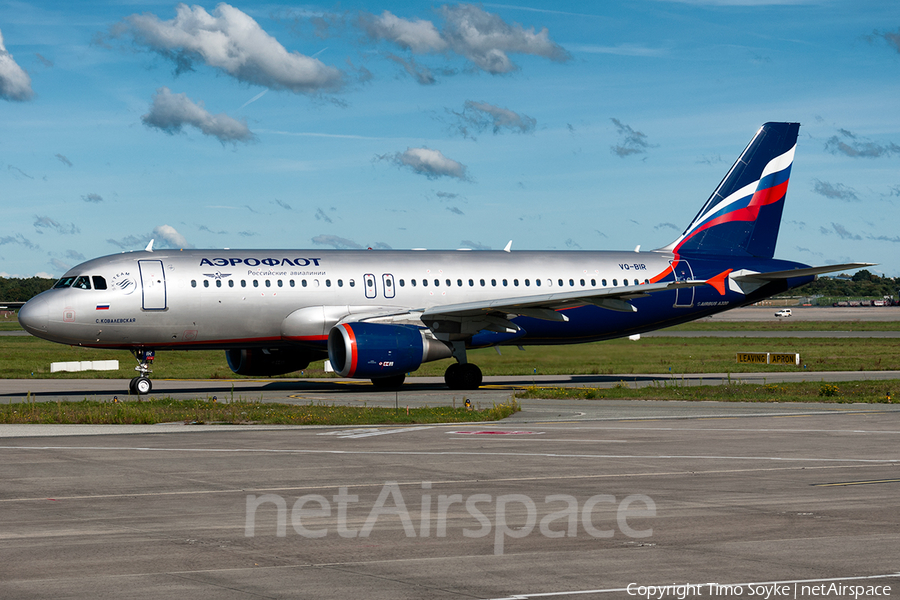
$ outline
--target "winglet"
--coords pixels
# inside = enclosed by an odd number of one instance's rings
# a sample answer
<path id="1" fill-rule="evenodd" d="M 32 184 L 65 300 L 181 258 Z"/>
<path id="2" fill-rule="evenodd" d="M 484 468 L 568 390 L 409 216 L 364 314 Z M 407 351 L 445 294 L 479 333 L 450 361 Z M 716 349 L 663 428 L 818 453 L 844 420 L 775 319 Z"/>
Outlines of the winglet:
<path id="1" fill-rule="evenodd" d="M 146 248 L 145 249 L 146 252 L 151 252 L 153 251 L 153 247 L 154 239 L 151 239 Z"/>
<path id="2" fill-rule="evenodd" d="M 511 250 L 512 240 L 510 240 L 504 248 L 504 251 L 508 253 L 512 251 Z"/>
<path id="3" fill-rule="evenodd" d="M 720 295 L 723 296 L 725 295 L 725 281 L 728 276 L 734 269 L 729 269 L 705 281 L 705 283 L 710 285 L 715 288 Z"/>

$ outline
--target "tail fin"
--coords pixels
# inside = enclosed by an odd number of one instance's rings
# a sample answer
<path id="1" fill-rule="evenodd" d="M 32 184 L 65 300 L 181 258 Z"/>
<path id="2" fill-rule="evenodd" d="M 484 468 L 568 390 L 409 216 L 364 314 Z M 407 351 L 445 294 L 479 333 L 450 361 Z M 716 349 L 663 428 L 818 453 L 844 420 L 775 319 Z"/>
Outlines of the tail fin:
<path id="1" fill-rule="evenodd" d="M 799 129 L 799 123 L 766 123 L 761 128 L 683 234 L 664 249 L 679 255 L 752 256 L 764 258 L 773 258 Z"/>

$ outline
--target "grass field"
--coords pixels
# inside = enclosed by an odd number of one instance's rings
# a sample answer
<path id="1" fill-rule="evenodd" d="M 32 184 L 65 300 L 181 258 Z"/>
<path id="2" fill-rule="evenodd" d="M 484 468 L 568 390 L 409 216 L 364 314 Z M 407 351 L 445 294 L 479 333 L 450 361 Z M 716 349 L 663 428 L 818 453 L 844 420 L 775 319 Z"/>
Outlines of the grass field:
<path id="1" fill-rule="evenodd" d="M 520 399 L 539 398 L 613 399 L 668 400 L 736 402 L 815 402 L 838 403 L 893 403 L 900 388 L 900 380 L 868 381 L 852 381 L 832 383 L 818 382 L 755 384 L 735 383 L 711 386 L 684 386 L 674 379 L 670 382 L 649 387 L 633 388 L 624 382 L 612 388 L 575 387 L 571 388 L 534 386 L 515 394 Z"/>
<path id="2" fill-rule="evenodd" d="M 829 371 L 900 370 L 900 340 L 888 339 L 719 338 L 646 338 L 636 341 L 620 340 L 565 346 L 529 346 L 523 352 L 514 347 L 501 348 L 502 357 L 492 348 L 469 352 L 469 361 L 479 365 L 485 375 L 572 374 L 693 373 L 705 372 L 730 373 L 765 371 Z M 131 378 L 136 362 L 127 351 L 90 349 L 60 345 L 28 336 L 1 336 L 0 341 L 0 378 Z M 224 379 L 239 378 L 228 368 L 223 351 L 172 351 L 157 353 L 152 377 L 172 379 Z M 801 367 L 745 365 L 735 363 L 736 352 L 799 352 L 802 363 Z M 116 359 L 120 361 L 119 371 L 50 374 L 50 362 L 100 360 Z M 424 364 L 413 374 L 420 376 L 442 376 L 450 359 Z M 284 375 L 290 378 L 327 377 L 320 360 L 303 371 Z"/>
<path id="3" fill-rule="evenodd" d="M 264 403 L 249 401 L 216 402 L 209 400 L 176 400 L 169 398 L 121 402 L 101 401 L 59 402 L 29 402 L 0 405 L 0 424 L 150 424 L 174 422 L 239 424 L 331 425 L 406 424 L 494 421 L 504 418 L 518 411 L 520 405 L 514 400 L 482 410 L 446 407 L 399 409 L 314 404 L 304 405 Z"/>

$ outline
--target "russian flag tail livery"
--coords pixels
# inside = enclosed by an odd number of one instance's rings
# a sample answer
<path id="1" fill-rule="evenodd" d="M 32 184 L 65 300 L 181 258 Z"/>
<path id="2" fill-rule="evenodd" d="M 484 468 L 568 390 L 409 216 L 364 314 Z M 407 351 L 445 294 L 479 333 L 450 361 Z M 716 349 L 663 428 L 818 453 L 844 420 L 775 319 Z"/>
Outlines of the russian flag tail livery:
<path id="1" fill-rule="evenodd" d="M 799 123 L 766 123 L 761 128 L 683 234 L 665 249 L 679 255 L 746 256 L 773 258 L 799 129 Z"/>

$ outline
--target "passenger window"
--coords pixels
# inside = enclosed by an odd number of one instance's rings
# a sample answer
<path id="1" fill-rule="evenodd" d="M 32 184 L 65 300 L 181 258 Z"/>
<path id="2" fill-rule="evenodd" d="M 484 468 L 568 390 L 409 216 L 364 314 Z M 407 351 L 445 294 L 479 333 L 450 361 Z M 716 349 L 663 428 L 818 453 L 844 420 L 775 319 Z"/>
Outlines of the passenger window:
<path id="1" fill-rule="evenodd" d="M 570 287 L 574 287 L 574 281 L 573 279 L 569 279 L 569 283 Z"/>
<path id="2" fill-rule="evenodd" d="M 370 279 L 369 278 L 366 282 L 367 287 L 372 288 L 374 285 L 374 280 Z"/>
<path id="3" fill-rule="evenodd" d="M 399 281 L 399 286 L 401 287 L 405 287 L 405 280 L 401 278 Z M 342 285 L 340 281 L 339 279 L 339 285 Z"/>
<path id="4" fill-rule="evenodd" d="M 427 279 L 423 279 L 423 287 L 427 287 L 428 286 L 428 282 Z"/>
<path id="5" fill-rule="evenodd" d="M 295 280 L 291 279 L 289 282 L 290 287 L 295 287 Z"/>
<path id="6" fill-rule="evenodd" d="M 526 279 L 524 280 L 525 286 L 530 286 L 530 281 L 529 279 Z"/>
<path id="7" fill-rule="evenodd" d="M 259 280 L 254 279 L 253 282 L 253 287 L 259 287 Z"/>
<path id="8" fill-rule="evenodd" d="M 326 279 L 326 287 L 331 287 L 331 281 L 330 279 Z"/>
<path id="9" fill-rule="evenodd" d="M 265 287 L 271 287 L 271 281 L 267 279 L 266 281 L 265 279 Z"/>
<path id="10" fill-rule="evenodd" d="M 106 290 L 107 288 L 106 279 L 101 276 L 94 276 L 92 277 L 94 289 L 99 290 Z"/>
<path id="11" fill-rule="evenodd" d="M 434 282 L 435 287 L 439 287 L 440 284 L 438 279 L 435 279 Z M 449 286 L 449 281 L 448 284 Z"/>
<path id="12" fill-rule="evenodd" d="M 616 286 L 618 285 L 617 280 L 618 279 L 613 279 L 612 282 L 612 286 Z"/>
<path id="13" fill-rule="evenodd" d="M 302 287 L 307 287 L 307 280 L 303 279 L 301 282 Z"/>
<path id="14" fill-rule="evenodd" d="M 355 287 L 355 281 L 356 280 L 352 279 L 350 280 L 349 281 L 349 286 L 351 287 Z"/>
<path id="15" fill-rule="evenodd" d="M 343 281 L 342 279 L 338 279 L 337 281 L 338 287 L 343 287 Z M 401 281 L 401 286 L 402 284 L 402 279 Z"/>
<path id="16" fill-rule="evenodd" d="M 591 279 L 591 285 L 592 287 L 596 287 L 596 281 L 595 279 Z"/>
<path id="17" fill-rule="evenodd" d="M 540 279 L 536 279 L 535 282 L 536 286 L 541 286 L 541 281 Z"/>
<path id="18" fill-rule="evenodd" d="M 278 281 L 277 279 L 277 287 L 283 287 L 283 281 L 279 279 Z"/>
<path id="19" fill-rule="evenodd" d="M 564 281 L 561 279 L 558 280 L 558 284 L 561 288 L 564 284 Z"/>
<path id="20" fill-rule="evenodd" d="M 452 285 L 451 279 L 450 281 L 448 278 L 445 282 L 447 287 L 451 287 Z"/>
<path id="21" fill-rule="evenodd" d="M 196 288 L 197 286 L 197 281 L 195 280 L 191 280 L 191 287 Z"/>
<path id="22" fill-rule="evenodd" d="M 222 286 L 222 281 L 220 280 L 216 280 L 216 287 L 221 288 Z"/>
<path id="23" fill-rule="evenodd" d="M 496 279 L 491 279 L 491 285 L 494 287 L 496 287 Z"/>
<path id="24" fill-rule="evenodd" d="M 411 285 L 412 287 L 416 287 L 417 283 L 418 282 L 414 279 L 411 280 Z"/>
<path id="25" fill-rule="evenodd" d="M 634 280 L 634 285 L 639 285 L 639 280 L 637 279 Z"/>
<path id="26" fill-rule="evenodd" d="M 607 281 L 606 279 L 602 279 L 601 282 L 603 287 L 606 287 L 607 285 Z"/>
<path id="27" fill-rule="evenodd" d="M 203 280 L 204 288 L 208 288 L 209 286 L 209 280 Z"/>
<path id="28" fill-rule="evenodd" d="M 508 281 L 507 279 L 503 279 L 502 281 L 502 285 L 505 287 L 509 286 L 508 285 Z"/>
<path id="29" fill-rule="evenodd" d="M 483 287 L 485 286 L 485 281 L 484 279 L 480 279 L 480 286 Z"/>
<path id="30" fill-rule="evenodd" d="M 91 289 L 90 278 L 87 276 L 79 276 L 75 281 L 73 285 L 75 288 L 88 290 Z"/>
<path id="31" fill-rule="evenodd" d="M 228 282 L 228 286 L 233 288 L 234 286 L 234 280 L 230 280 L 229 278 Z"/>
<path id="32" fill-rule="evenodd" d="M 584 279 L 580 279 L 580 286 L 584 287 L 585 285 L 585 281 Z"/>
<path id="33" fill-rule="evenodd" d="M 517 286 L 519 285 L 519 281 L 518 279 L 514 279 L 513 282 L 514 286 L 518 287 Z"/>
<path id="34" fill-rule="evenodd" d="M 246 280 L 241 280 L 241 287 L 244 288 L 246 287 Z"/>

